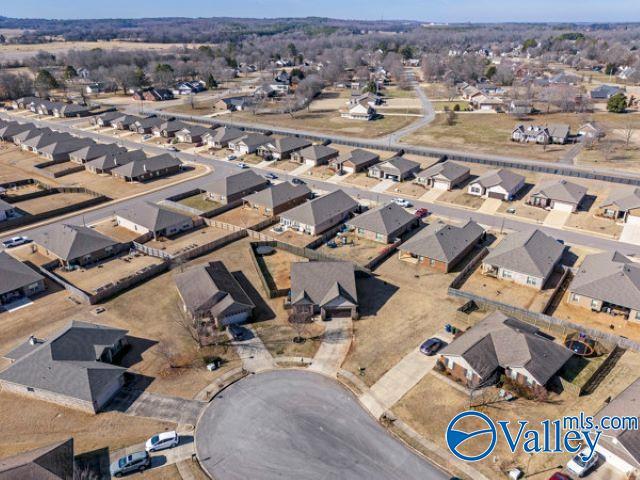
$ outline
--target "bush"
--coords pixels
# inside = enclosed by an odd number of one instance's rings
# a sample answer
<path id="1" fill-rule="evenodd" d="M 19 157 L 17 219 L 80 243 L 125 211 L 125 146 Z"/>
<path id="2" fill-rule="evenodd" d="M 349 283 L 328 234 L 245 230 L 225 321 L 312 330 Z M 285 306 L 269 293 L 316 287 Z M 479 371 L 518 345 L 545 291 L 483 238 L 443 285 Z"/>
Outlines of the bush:
<path id="1" fill-rule="evenodd" d="M 453 111 L 458 112 L 462 109 L 461 108 L 459 104 L 455 104 L 453 108 Z"/>
<path id="2" fill-rule="evenodd" d="M 607 111 L 614 113 L 622 113 L 626 112 L 627 104 L 627 97 L 622 93 L 617 93 L 610 98 L 607 103 Z"/>

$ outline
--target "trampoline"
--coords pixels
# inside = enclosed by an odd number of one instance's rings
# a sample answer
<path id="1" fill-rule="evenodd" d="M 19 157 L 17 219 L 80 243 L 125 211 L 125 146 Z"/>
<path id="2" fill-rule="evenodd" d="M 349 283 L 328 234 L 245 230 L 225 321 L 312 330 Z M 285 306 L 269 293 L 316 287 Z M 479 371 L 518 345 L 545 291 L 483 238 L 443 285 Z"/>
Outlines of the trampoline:
<path id="1" fill-rule="evenodd" d="M 564 342 L 565 346 L 578 356 L 587 357 L 593 356 L 595 353 L 595 340 L 594 340 L 583 334 L 579 334 L 573 336 L 567 337 Z"/>

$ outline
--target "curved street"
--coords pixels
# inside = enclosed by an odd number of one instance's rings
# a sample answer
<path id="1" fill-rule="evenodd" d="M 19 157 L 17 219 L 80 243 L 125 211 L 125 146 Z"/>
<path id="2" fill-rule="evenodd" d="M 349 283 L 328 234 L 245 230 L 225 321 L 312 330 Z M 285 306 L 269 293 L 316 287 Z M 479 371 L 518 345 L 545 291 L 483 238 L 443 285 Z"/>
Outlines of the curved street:
<path id="1" fill-rule="evenodd" d="M 242 480 L 246 479 L 275 480 L 321 480 L 332 479 L 353 480 L 434 480 L 449 479 L 447 475 L 395 439 L 363 409 L 352 394 L 336 382 L 322 375 L 300 370 L 279 370 L 249 376 L 225 389 L 209 404 L 198 422 L 195 438 L 197 455 L 204 469 L 216 480 Z"/>

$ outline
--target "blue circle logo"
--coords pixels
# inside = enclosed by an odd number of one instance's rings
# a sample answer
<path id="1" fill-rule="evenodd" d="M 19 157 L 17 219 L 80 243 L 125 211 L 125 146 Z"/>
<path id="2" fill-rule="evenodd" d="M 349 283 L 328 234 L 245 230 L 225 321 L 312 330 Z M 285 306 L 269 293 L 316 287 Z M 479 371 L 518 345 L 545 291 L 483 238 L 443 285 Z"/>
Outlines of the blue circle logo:
<path id="1" fill-rule="evenodd" d="M 497 439 L 497 433 L 495 425 L 490 417 L 482 413 L 474 411 L 467 411 L 459 414 L 452 419 L 447 428 L 446 433 L 446 439 L 447 445 L 452 454 L 464 461 L 473 462 L 481 460 L 485 458 L 492 453 L 496 445 Z M 466 442 L 473 438 L 475 442 L 481 441 L 487 443 L 487 447 L 479 454 L 471 456 L 460 453 L 459 450 Z M 462 420 L 469 417 L 474 418 L 481 421 L 486 427 L 481 427 L 473 431 L 464 431 L 456 428 L 456 425 Z"/>

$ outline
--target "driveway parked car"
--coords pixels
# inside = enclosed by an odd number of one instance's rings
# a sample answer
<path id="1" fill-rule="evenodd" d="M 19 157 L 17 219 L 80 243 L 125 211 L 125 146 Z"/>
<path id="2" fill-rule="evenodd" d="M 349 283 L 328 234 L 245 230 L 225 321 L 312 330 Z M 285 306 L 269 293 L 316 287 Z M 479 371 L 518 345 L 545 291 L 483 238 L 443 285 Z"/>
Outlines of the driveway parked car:
<path id="1" fill-rule="evenodd" d="M 237 165 L 240 169 L 244 169 L 248 168 L 248 165 L 246 163 L 240 162 L 242 163 L 238 163 Z"/>
<path id="2" fill-rule="evenodd" d="M 228 161 L 232 161 L 237 159 L 238 158 L 234 155 L 228 155 L 227 158 Z"/>
<path id="3" fill-rule="evenodd" d="M 411 204 L 408 200 L 401 198 L 396 198 L 392 201 L 397 204 L 403 207 L 407 208 L 411 206 Z"/>
<path id="4" fill-rule="evenodd" d="M 420 352 L 428 356 L 432 356 L 439 351 L 442 347 L 446 345 L 446 342 L 438 338 L 434 337 L 425 341 L 420 347 Z"/>
<path id="5" fill-rule="evenodd" d="M 28 237 L 22 236 L 15 236 L 17 237 L 13 237 L 10 239 L 2 242 L 2 243 L 5 248 L 11 248 L 19 246 L 30 242 L 31 241 Z"/>
<path id="6" fill-rule="evenodd" d="M 267 173 L 265 176 L 265 178 L 272 180 L 274 180 L 278 178 L 274 173 Z"/>
<path id="7" fill-rule="evenodd" d="M 119 477 L 123 475 L 137 471 L 141 472 L 150 466 L 151 460 L 148 452 L 144 451 L 136 452 L 122 457 L 114 462 L 110 466 L 110 472 L 112 476 Z"/>
<path id="8" fill-rule="evenodd" d="M 150 452 L 159 451 L 177 446 L 179 442 L 179 436 L 176 431 L 171 431 L 167 432 L 163 432 L 155 435 L 146 441 L 145 446 L 145 451 Z"/>
<path id="9" fill-rule="evenodd" d="M 233 324 L 228 327 L 228 329 L 234 340 L 239 341 L 244 339 L 246 335 L 246 330 L 242 327 L 239 325 Z"/>
<path id="10" fill-rule="evenodd" d="M 556 472 L 548 479 L 551 480 L 571 480 L 571 478 L 567 475 L 560 472 Z"/>
<path id="11" fill-rule="evenodd" d="M 576 475 L 581 478 L 587 475 L 596 465 L 599 459 L 599 454 L 594 451 L 592 457 L 586 462 L 582 460 L 582 455 L 587 456 L 589 452 L 589 448 L 584 449 L 575 456 L 568 462 L 567 467 L 568 470 Z"/>
<path id="12" fill-rule="evenodd" d="M 294 177 L 291 182 L 296 185 L 300 185 L 306 183 L 302 180 Z"/>
<path id="13" fill-rule="evenodd" d="M 424 208 L 420 208 L 416 210 L 415 215 L 415 216 L 419 218 L 423 218 L 429 214 L 428 209 Z"/>

